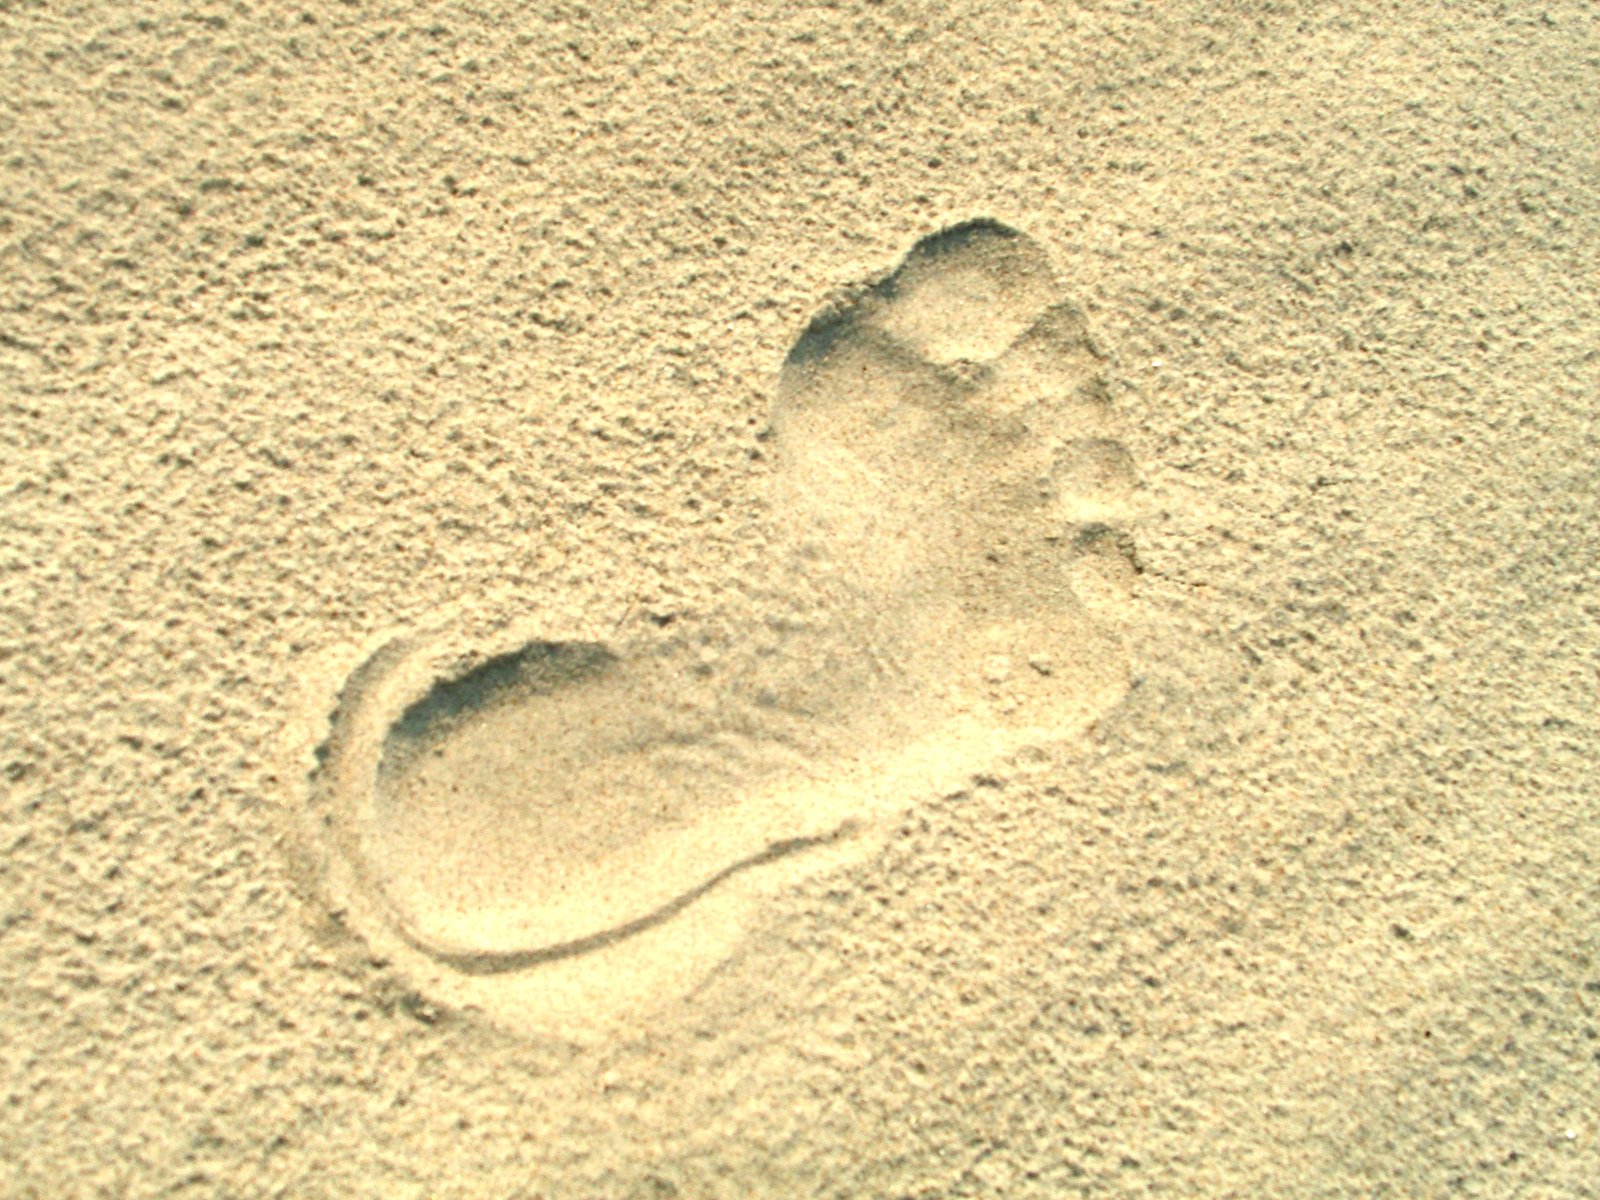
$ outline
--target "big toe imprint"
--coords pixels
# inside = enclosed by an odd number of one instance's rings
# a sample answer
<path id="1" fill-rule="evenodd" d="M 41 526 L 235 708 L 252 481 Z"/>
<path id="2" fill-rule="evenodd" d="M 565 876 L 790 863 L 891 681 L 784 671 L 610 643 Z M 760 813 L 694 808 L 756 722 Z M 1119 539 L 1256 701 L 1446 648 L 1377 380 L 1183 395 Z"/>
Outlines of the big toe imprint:
<path id="1" fill-rule="evenodd" d="M 601 1017 L 615 978 L 693 980 L 680 961 L 688 943 L 651 937 L 719 896 L 831 861 L 828 852 L 935 787 L 958 784 L 1018 744 L 1072 735 L 1122 694 L 1126 678 L 1115 630 L 1135 573 L 1129 540 L 1116 527 L 1135 484 L 1132 466 L 1115 433 L 1099 356 L 1035 242 L 996 223 L 975 221 L 924 239 L 895 271 L 820 313 L 793 346 L 780 376 L 776 406 L 775 573 L 791 596 L 748 615 L 748 629 L 611 644 L 556 639 L 469 646 L 450 634 L 391 642 L 346 682 L 316 774 L 314 793 L 328 828 L 331 890 L 369 941 L 397 948 L 447 993 L 516 1025 L 539 1027 L 556 993 L 507 983 L 566 968 L 578 1009 Z M 569 968 L 585 958 L 607 958 L 606 972 L 579 979 Z M 677 969 L 657 971 L 651 954 L 677 955 Z M 697 937 L 695 953 L 714 960 L 719 947 Z"/>

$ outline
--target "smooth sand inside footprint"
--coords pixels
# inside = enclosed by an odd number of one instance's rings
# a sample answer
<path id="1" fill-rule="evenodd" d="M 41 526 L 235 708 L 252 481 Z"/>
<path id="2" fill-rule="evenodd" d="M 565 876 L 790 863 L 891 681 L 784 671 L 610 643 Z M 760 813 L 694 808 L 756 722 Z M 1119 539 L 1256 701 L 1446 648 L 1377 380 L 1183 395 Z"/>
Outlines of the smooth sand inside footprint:
<path id="1" fill-rule="evenodd" d="M 775 408 L 774 589 L 795 598 L 736 615 L 713 635 L 681 630 L 608 642 L 538 638 L 466 648 L 447 631 L 390 645 L 346 685 L 317 781 L 363 934 L 397 939 L 437 968 L 481 981 L 472 1001 L 515 1024 L 539 1026 L 527 987 L 495 992 L 492 981 L 605 951 L 646 973 L 644 934 L 678 920 L 723 888 L 808 861 L 935 788 L 954 787 L 1017 745 L 1071 735 L 1122 695 L 1126 673 L 1112 624 L 1133 583 L 1131 544 L 1116 528 L 1134 486 L 1132 463 L 1116 439 L 1099 357 L 1037 243 L 994 222 L 970 222 L 924 239 L 895 271 L 820 314 L 798 339 L 780 373 Z"/>

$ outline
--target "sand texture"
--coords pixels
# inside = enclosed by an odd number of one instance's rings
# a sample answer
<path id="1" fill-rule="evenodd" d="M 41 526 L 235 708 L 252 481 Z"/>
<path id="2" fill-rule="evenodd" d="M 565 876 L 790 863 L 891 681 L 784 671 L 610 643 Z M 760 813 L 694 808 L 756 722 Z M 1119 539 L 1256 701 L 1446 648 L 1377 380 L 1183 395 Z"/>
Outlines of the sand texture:
<path id="1" fill-rule="evenodd" d="M 1600 1197 L 1600 15 L 1592 5 L 1204 3 L 694 5 L 0 4 L 0 1197 L 1360 1197 Z"/>

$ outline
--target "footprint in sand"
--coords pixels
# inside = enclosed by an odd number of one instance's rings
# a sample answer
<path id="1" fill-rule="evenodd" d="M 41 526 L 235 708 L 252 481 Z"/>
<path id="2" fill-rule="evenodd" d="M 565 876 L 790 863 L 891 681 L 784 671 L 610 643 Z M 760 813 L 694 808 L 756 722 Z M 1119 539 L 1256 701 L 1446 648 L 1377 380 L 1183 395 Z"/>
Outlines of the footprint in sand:
<path id="1" fill-rule="evenodd" d="M 1077 733 L 1126 690 L 1116 628 L 1136 573 L 1130 542 L 1115 526 L 1136 485 L 1132 463 L 1116 438 L 1100 357 L 1036 242 L 997 223 L 979 220 L 920 241 L 897 269 L 824 310 L 799 337 L 780 372 L 773 421 L 777 458 L 771 519 L 772 581 L 709 629 L 650 629 L 612 639 L 472 640 L 458 631 L 393 640 L 345 682 L 314 774 L 324 893 L 370 946 L 401 963 L 426 992 L 521 1027 L 570 1027 L 688 987 L 725 951 L 738 920 L 726 900 L 838 860 L 838 851 L 935 788 L 957 788 L 1010 751 Z"/>

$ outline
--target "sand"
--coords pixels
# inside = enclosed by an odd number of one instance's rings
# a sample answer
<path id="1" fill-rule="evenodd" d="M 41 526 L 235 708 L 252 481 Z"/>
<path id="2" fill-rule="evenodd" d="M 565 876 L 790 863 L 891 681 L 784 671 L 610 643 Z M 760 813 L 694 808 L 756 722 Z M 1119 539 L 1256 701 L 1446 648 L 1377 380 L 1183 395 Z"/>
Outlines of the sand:
<path id="1" fill-rule="evenodd" d="M 1600 1196 L 1600 788 L 1596 378 L 1600 367 L 1600 16 L 1586 5 L 1305 5 L 372 6 L 333 2 L 276 10 L 198 5 L 0 6 L 0 564 L 0 1196 L 514 1197 Z"/>

